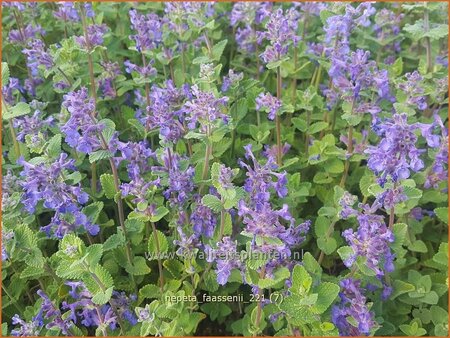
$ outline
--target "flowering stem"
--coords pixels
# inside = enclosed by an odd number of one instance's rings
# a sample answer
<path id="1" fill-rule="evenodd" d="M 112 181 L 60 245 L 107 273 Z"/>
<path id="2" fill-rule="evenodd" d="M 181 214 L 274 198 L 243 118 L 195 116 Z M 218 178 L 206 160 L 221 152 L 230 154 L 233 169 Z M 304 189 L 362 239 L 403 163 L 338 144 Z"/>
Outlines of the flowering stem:
<path id="1" fill-rule="evenodd" d="M 10 119 L 8 122 L 10 132 L 14 148 L 14 153 L 15 151 L 16 158 L 19 158 L 21 156 L 19 143 L 18 143 L 16 134 L 14 128 L 13 123 L 13 119 Z M 3 96 L 2 97 L 2 108 L 6 114 L 8 111 L 7 105 L 6 103 Z"/>
<path id="2" fill-rule="evenodd" d="M 330 225 L 327 231 L 326 236 L 327 238 L 330 237 L 334 230 L 334 227 L 337 221 L 338 220 L 334 220 Z M 317 260 L 319 265 L 321 264 L 323 260 L 325 255 L 323 251 L 321 249 L 320 254 L 318 260 Z"/>
<path id="3" fill-rule="evenodd" d="M 433 66 L 432 61 L 432 54 L 430 37 L 426 36 L 425 38 L 426 56 L 427 71 L 428 73 L 432 71 Z M 424 29 L 425 33 L 428 33 L 430 28 L 429 25 L 429 11 L 427 7 L 427 2 L 424 1 L 425 8 L 424 11 Z"/>
<path id="4" fill-rule="evenodd" d="M 259 288 L 258 292 L 258 296 L 257 301 L 258 299 L 257 311 L 255 325 L 258 331 L 261 320 L 262 310 L 262 301 L 263 289 L 261 288 Z M 265 272 L 266 266 L 264 265 L 261 270 L 259 275 L 259 279 L 263 279 L 265 275 Z M 256 335 L 255 333 L 254 336 Z"/>
<path id="5" fill-rule="evenodd" d="M 95 80 L 93 69 L 93 61 L 91 51 L 92 53 L 92 46 L 91 46 L 88 34 L 85 14 L 83 9 L 82 7 L 80 11 L 81 15 L 82 23 L 84 35 L 85 38 L 88 51 L 87 56 L 88 54 L 88 65 L 90 78 L 91 88 L 91 94 L 94 99 L 95 103 L 97 99 L 96 95 L 96 91 Z"/>
<path id="6" fill-rule="evenodd" d="M 277 163 L 280 168 L 282 164 L 282 156 L 281 135 L 281 123 L 280 118 L 278 114 L 276 114 L 276 130 L 277 152 Z M 281 68 L 279 65 L 277 68 L 277 99 L 281 101 L 282 80 L 281 77 Z"/>
<path id="7" fill-rule="evenodd" d="M 157 258 L 159 273 L 159 278 L 161 294 L 163 292 L 164 282 L 163 272 L 163 268 L 160 255 L 160 246 L 158 237 L 156 227 L 154 222 L 150 222 L 151 224 L 154 237 L 157 254 Z"/>
<path id="8" fill-rule="evenodd" d="M 150 90 L 149 83 L 145 83 L 145 87 L 146 99 L 147 106 L 150 106 Z M 143 68 L 146 68 L 147 66 L 145 55 L 143 53 L 141 54 L 142 60 Z"/>
<path id="9" fill-rule="evenodd" d="M 352 156 L 351 155 L 353 151 L 353 126 L 350 125 L 348 131 L 348 149 L 347 147 L 348 156 Z M 348 158 L 345 163 L 343 176 L 342 177 L 340 184 L 341 187 L 344 187 L 348 174 L 350 163 Z"/>
<path id="10" fill-rule="evenodd" d="M 205 181 L 207 177 L 209 169 L 209 163 L 210 157 L 212 154 L 212 145 L 209 139 L 210 137 L 211 132 L 210 130 L 210 126 L 207 126 L 207 143 L 205 152 L 204 163 L 202 174 L 202 181 Z M 200 188 L 199 191 L 201 194 L 205 186 L 203 182 Z"/>
<path id="11" fill-rule="evenodd" d="M 390 210 L 389 221 L 389 225 L 388 225 L 390 230 L 392 230 L 395 218 L 395 213 L 394 206 L 392 206 Z"/>
<path id="12" fill-rule="evenodd" d="M 353 152 L 353 126 L 349 125 L 348 129 L 347 150 L 348 156 L 345 163 L 343 175 L 341 179 L 340 186 L 340 187 L 344 187 L 348 174 L 350 163 L 349 159 Z M 353 114 L 354 107 L 355 105 L 355 97 L 352 102 L 352 104 L 350 114 Z"/>
<path id="13" fill-rule="evenodd" d="M 97 275 L 93 272 L 91 270 L 89 266 L 86 262 L 83 262 L 82 265 L 102 291 L 103 292 L 107 291 L 105 286 Z M 111 307 L 112 310 L 116 316 L 118 322 L 121 329 L 121 332 L 124 325 L 122 321 L 121 318 L 117 312 L 117 310 L 113 305 L 111 301 L 109 301 L 109 303 Z"/>

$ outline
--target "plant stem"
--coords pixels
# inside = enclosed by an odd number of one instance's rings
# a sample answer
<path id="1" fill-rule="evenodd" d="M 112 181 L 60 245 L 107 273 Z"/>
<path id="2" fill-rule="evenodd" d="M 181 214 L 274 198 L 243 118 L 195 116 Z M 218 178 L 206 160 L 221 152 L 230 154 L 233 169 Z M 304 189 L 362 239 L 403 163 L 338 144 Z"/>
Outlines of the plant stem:
<path id="1" fill-rule="evenodd" d="M 426 56 L 427 72 L 429 73 L 432 71 L 433 67 L 432 53 L 431 46 L 431 42 L 430 37 L 427 36 L 423 39 L 425 39 Z M 428 33 L 430 29 L 429 22 L 429 12 L 426 1 L 424 1 L 425 8 L 424 11 L 424 29 L 425 33 Z"/>
<path id="2" fill-rule="evenodd" d="M 395 218 L 395 211 L 393 206 L 390 210 L 389 221 L 389 225 L 388 225 L 390 230 L 392 230 Z"/>
<path id="3" fill-rule="evenodd" d="M 145 83 L 145 87 L 146 99 L 147 106 L 150 106 L 150 88 L 149 83 Z M 145 55 L 143 53 L 141 54 L 143 67 L 146 68 L 147 66 Z"/>
<path id="4" fill-rule="evenodd" d="M 206 146 L 204 160 L 204 164 L 202 172 L 202 181 L 205 181 L 208 175 L 209 167 L 210 156 L 212 155 L 212 144 L 211 144 L 209 139 L 211 134 L 210 126 L 207 126 L 207 144 Z M 205 186 L 203 182 L 199 190 L 200 194 L 201 194 Z"/>
<path id="5" fill-rule="evenodd" d="M 14 150 L 17 159 L 18 158 L 21 156 L 21 155 L 19 143 L 18 144 L 17 138 L 13 124 L 13 118 L 11 118 L 8 122 L 10 133 L 12 139 Z M 2 108 L 6 114 L 7 112 L 8 114 L 8 108 L 3 96 L 2 97 Z"/>
<path id="6" fill-rule="evenodd" d="M 353 126 L 349 124 L 348 131 L 347 150 L 348 156 L 345 163 L 343 175 L 341 179 L 340 186 L 340 187 L 344 187 L 348 174 L 350 163 L 349 159 L 351 156 L 353 152 Z M 355 99 L 353 99 L 352 104 L 351 110 L 350 114 L 353 114 L 353 112 L 355 104 Z"/>
<path id="7" fill-rule="evenodd" d="M 278 114 L 276 114 L 276 131 L 277 153 L 277 163 L 280 168 L 282 164 L 282 156 L 281 135 L 281 123 L 280 118 Z M 279 65 L 277 68 L 277 99 L 281 101 L 282 80 L 281 77 L 281 68 Z"/>
<path id="8" fill-rule="evenodd" d="M 259 326 L 261 321 L 262 309 L 262 303 L 261 299 L 263 294 L 263 289 L 261 288 L 259 288 L 258 293 L 258 301 L 256 318 L 255 325 L 258 330 L 259 330 Z M 263 279 L 265 275 L 265 271 L 266 267 L 265 264 L 261 269 L 259 276 L 259 279 Z"/>
<path id="9" fill-rule="evenodd" d="M 338 220 L 334 220 L 330 225 L 327 231 L 326 236 L 326 237 L 330 237 L 334 230 L 334 227 L 337 221 Z M 325 255 L 323 251 L 321 249 L 319 257 L 317 260 L 319 265 L 321 264 L 323 260 Z"/>
<path id="10" fill-rule="evenodd" d="M 93 61 L 91 51 L 92 53 L 92 46 L 91 46 L 87 30 L 87 26 L 85 14 L 84 9 L 81 5 L 80 8 L 80 14 L 82 22 L 84 36 L 85 38 L 88 51 L 88 65 L 90 78 L 91 88 L 91 94 L 94 99 L 95 105 L 97 100 L 96 91 L 95 79 L 93 69 Z"/>
<path id="11" fill-rule="evenodd" d="M 156 227 L 154 222 L 151 222 L 152 229 L 154 237 L 156 248 L 157 254 L 157 258 L 159 273 L 159 278 L 161 294 L 163 292 L 164 282 L 163 272 L 163 268 L 160 255 L 160 246 L 158 237 Z"/>
<path id="12" fill-rule="evenodd" d="M 14 305 L 21 315 L 22 314 L 24 313 L 24 309 L 22 309 L 15 299 L 14 299 L 3 284 L 3 282 L 1 286 L 4 292 L 10 299 L 12 304 L 14 304 Z"/>

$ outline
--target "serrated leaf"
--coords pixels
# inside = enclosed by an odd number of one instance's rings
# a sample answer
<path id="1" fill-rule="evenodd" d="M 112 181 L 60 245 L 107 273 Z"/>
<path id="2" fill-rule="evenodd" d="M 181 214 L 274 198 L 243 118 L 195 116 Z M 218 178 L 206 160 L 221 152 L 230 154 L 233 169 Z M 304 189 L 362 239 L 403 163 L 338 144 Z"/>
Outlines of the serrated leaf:
<path id="1" fill-rule="evenodd" d="M 222 203 L 219 198 L 213 195 L 208 194 L 202 197 L 202 204 L 206 206 L 215 212 L 218 213 L 222 210 Z"/>
<path id="2" fill-rule="evenodd" d="M 1 65 L 2 71 L 1 69 L 2 75 L 2 87 L 6 86 L 8 84 L 10 76 L 9 67 L 7 63 L 6 62 L 2 62 Z"/>
<path id="3" fill-rule="evenodd" d="M 83 208 L 83 212 L 88 218 L 92 223 L 95 223 L 97 220 L 99 216 L 101 211 L 102 211 L 104 206 L 103 202 L 99 201 L 97 201 Z"/>
<path id="4" fill-rule="evenodd" d="M 341 288 L 336 284 L 328 282 L 322 282 L 317 288 L 314 292 L 318 294 L 318 298 L 316 304 L 311 308 L 312 312 L 319 314 L 324 313 L 330 306 L 334 301 L 338 295 Z"/>
<path id="5" fill-rule="evenodd" d="M 219 61 L 227 44 L 228 40 L 226 39 L 223 40 L 213 45 L 212 52 L 213 58 L 217 61 Z"/>
<path id="6" fill-rule="evenodd" d="M 153 232 L 149 239 L 148 246 L 148 251 L 150 254 L 152 259 L 156 259 L 158 258 L 158 254 L 164 253 L 168 251 L 168 244 L 166 236 L 160 231 L 156 230 L 157 237 Z"/>
<path id="7" fill-rule="evenodd" d="M 129 264 L 128 263 L 125 269 L 130 274 L 139 276 L 140 275 L 145 275 L 150 273 L 151 271 L 146 262 L 147 262 L 145 258 L 141 256 L 135 256 L 131 265 Z"/>
<path id="8" fill-rule="evenodd" d="M 90 163 L 93 163 L 103 159 L 110 158 L 114 155 L 108 150 L 98 150 L 94 152 L 93 151 L 90 155 L 89 153 L 89 159 Z"/>
<path id="9" fill-rule="evenodd" d="M 449 213 L 448 207 L 440 207 L 435 209 L 434 208 L 434 212 L 439 219 L 443 222 L 448 225 L 448 211 Z"/>
<path id="10" fill-rule="evenodd" d="M 62 135 L 60 134 L 55 134 L 49 141 L 47 147 L 47 152 L 50 157 L 55 157 L 59 155 L 61 151 Z"/>
<path id="11" fill-rule="evenodd" d="M 27 103 L 23 102 L 19 102 L 14 106 L 8 109 L 9 110 L 4 109 L 2 116 L 2 120 L 7 120 L 29 114 L 31 111 L 30 107 Z"/>
<path id="12" fill-rule="evenodd" d="M 292 275 L 292 285 L 290 289 L 291 292 L 298 294 L 304 294 L 308 293 L 312 285 L 312 278 L 306 270 L 302 265 L 296 265 L 293 270 Z"/>
<path id="13" fill-rule="evenodd" d="M 139 290 L 139 297 L 143 299 L 148 298 L 148 299 L 159 298 L 160 296 L 160 288 L 157 286 L 153 284 L 148 284 L 144 286 Z"/>
<path id="14" fill-rule="evenodd" d="M 111 286 L 110 288 L 106 289 L 108 290 L 98 292 L 92 297 L 92 301 L 94 304 L 101 305 L 108 303 L 111 298 L 113 289 Z"/>
<path id="15" fill-rule="evenodd" d="M 101 185 L 106 197 L 110 199 L 113 199 L 116 194 L 116 190 L 114 180 L 114 176 L 111 174 L 102 174 L 100 177 L 100 181 Z"/>
<path id="16" fill-rule="evenodd" d="M 327 128 L 328 127 L 328 123 L 321 121 L 315 123 L 310 126 L 309 125 L 308 131 L 311 135 L 319 132 Z"/>
<path id="17" fill-rule="evenodd" d="M 150 221 L 153 222 L 157 222 L 163 218 L 164 216 L 168 214 L 169 210 L 163 206 L 160 206 L 153 212 L 150 218 Z"/>
<path id="18" fill-rule="evenodd" d="M 125 239 L 121 231 L 120 233 L 114 234 L 110 236 L 104 241 L 103 246 L 103 250 L 106 251 L 112 250 L 116 248 L 125 244 Z"/>
<path id="19" fill-rule="evenodd" d="M 326 255 L 329 255 L 335 251 L 337 247 L 337 243 L 335 239 L 332 237 L 323 236 L 323 237 L 318 238 L 317 242 L 319 249 L 323 251 Z"/>

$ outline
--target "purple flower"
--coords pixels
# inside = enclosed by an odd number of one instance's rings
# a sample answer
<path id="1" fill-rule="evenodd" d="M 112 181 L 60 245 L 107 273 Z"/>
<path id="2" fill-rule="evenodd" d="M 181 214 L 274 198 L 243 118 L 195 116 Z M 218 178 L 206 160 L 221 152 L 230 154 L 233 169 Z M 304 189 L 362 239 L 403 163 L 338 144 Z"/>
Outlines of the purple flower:
<path id="1" fill-rule="evenodd" d="M 193 226 L 194 233 L 198 236 L 204 235 L 205 237 L 210 238 L 213 236 L 214 230 L 217 223 L 217 218 L 214 214 L 210 208 L 204 205 L 199 201 L 195 206 L 191 215 L 190 220 Z"/>
<path id="2" fill-rule="evenodd" d="M 424 162 L 419 158 L 423 151 L 416 148 L 417 137 L 414 131 L 419 128 L 416 124 L 410 125 L 407 122 L 407 114 L 395 114 L 392 119 L 387 120 L 383 124 L 379 126 L 379 135 L 383 137 L 377 146 L 370 146 L 366 149 L 365 153 L 369 155 L 368 166 L 378 177 L 378 181 L 382 186 L 386 181 L 388 176 L 395 182 L 408 178 L 410 174 L 410 170 L 416 172 L 420 170 L 424 167 Z"/>
<path id="3" fill-rule="evenodd" d="M 260 111 L 261 110 L 266 110 L 268 113 L 268 119 L 273 120 L 274 120 L 282 105 L 281 101 L 277 98 L 273 96 L 269 93 L 261 93 L 256 99 L 256 110 Z"/>
<path id="4" fill-rule="evenodd" d="M 193 253 L 194 249 L 198 248 L 200 245 L 199 239 L 197 235 L 193 234 L 188 237 L 184 232 L 181 226 L 177 226 L 177 230 L 179 234 L 179 240 L 174 240 L 173 242 L 176 246 L 180 246 L 179 247 L 176 252 L 178 256 L 185 256 Z"/>
<path id="5" fill-rule="evenodd" d="M 167 182 L 167 188 L 163 193 L 164 197 L 169 200 L 171 207 L 178 206 L 180 209 L 188 199 L 194 188 L 193 180 L 195 172 L 194 168 L 188 165 L 188 161 L 186 159 L 182 159 L 178 154 L 172 154 L 169 148 L 162 158 L 164 165 L 160 167 L 152 167 L 152 171 L 161 173 L 165 173 L 164 181 Z"/>
<path id="6" fill-rule="evenodd" d="M 223 92 L 227 91 L 230 87 L 234 86 L 240 82 L 243 78 L 243 73 L 235 73 L 233 69 L 230 69 L 228 75 L 223 77 L 223 81 L 221 89 Z"/>
<path id="7" fill-rule="evenodd" d="M 361 205 L 362 210 L 357 212 L 357 218 L 359 225 L 357 230 L 349 229 L 345 230 L 342 235 L 353 250 L 353 254 L 343 262 L 348 268 L 352 267 L 358 257 L 362 257 L 366 258 L 365 264 L 376 273 L 377 277 L 380 278 L 387 272 L 391 272 L 395 269 L 393 264 L 394 256 L 390 249 L 389 244 L 394 241 L 393 233 L 386 226 L 383 216 L 375 214 L 374 213 L 381 205 L 377 199 L 372 206 L 365 205 Z M 340 216 L 347 216 L 344 214 Z"/>
<path id="8" fill-rule="evenodd" d="M 165 88 L 154 86 L 152 87 L 150 95 L 150 106 L 147 107 L 147 114 L 143 116 L 138 114 L 137 117 L 148 130 L 159 128 L 160 139 L 165 143 L 171 143 L 175 144 L 185 134 L 185 129 L 183 125 L 184 113 L 181 107 L 185 94 L 183 90 L 176 88 L 172 81 L 168 80 Z"/>
<path id="9" fill-rule="evenodd" d="M 266 31 L 262 32 L 258 32 L 258 43 L 261 43 L 265 39 L 269 41 L 269 46 L 267 46 L 265 50 L 260 56 L 262 60 L 266 63 L 278 61 L 282 59 L 287 54 L 290 43 L 292 43 L 296 47 L 300 39 L 297 35 L 298 17 L 298 13 L 295 9 L 291 9 L 285 13 L 280 7 L 277 11 L 271 13 L 268 21 L 265 26 Z"/>
<path id="10" fill-rule="evenodd" d="M 58 2 L 58 10 L 53 12 L 54 17 L 62 21 L 67 22 L 71 21 L 73 22 L 77 22 L 81 19 L 80 18 L 73 2 L 67 2 L 63 1 L 65 2 Z"/>
<path id="11" fill-rule="evenodd" d="M 94 99 L 88 96 L 87 88 L 83 87 L 78 91 L 69 93 L 64 96 L 64 100 L 62 104 L 70 113 L 70 117 L 66 123 L 61 127 L 61 131 L 66 135 L 65 139 L 68 145 L 80 152 L 89 154 L 103 147 L 107 147 L 114 154 L 119 144 L 117 139 L 117 135 L 114 135 L 107 145 L 102 143 L 99 135 L 105 127 L 105 125 L 96 121 L 94 117 L 95 115 L 95 106 Z"/>
<path id="12" fill-rule="evenodd" d="M 331 315 L 333 323 L 335 324 L 338 329 L 341 336 L 354 336 L 369 335 L 370 331 L 377 324 L 374 320 L 374 313 L 369 310 L 366 297 L 363 295 L 360 281 L 349 278 L 341 281 L 340 304 L 333 306 Z M 348 321 L 347 317 L 351 317 L 356 321 L 357 327 L 354 326 Z"/>
<path id="13" fill-rule="evenodd" d="M 241 262 L 237 248 L 237 242 L 232 240 L 230 237 L 227 236 L 222 238 L 222 241 L 216 244 L 217 248 L 215 250 L 208 245 L 207 244 L 205 250 L 208 256 L 207 262 L 216 262 L 217 281 L 219 285 L 225 285 L 230 277 L 232 269 L 240 269 L 243 263 Z"/>
<path id="14" fill-rule="evenodd" d="M 42 66 L 46 69 L 50 69 L 53 65 L 53 60 L 49 53 L 46 52 L 44 42 L 38 39 L 34 39 L 28 43 L 28 47 L 22 50 L 22 52 L 27 58 L 27 65 L 31 72 L 31 76 L 38 76 L 39 72 L 38 66 Z"/>
<path id="15" fill-rule="evenodd" d="M 135 35 L 130 35 L 130 39 L 135 40 L 137 49 L 140 53 L 145 50 L 151 50 L 157 48 L 162 42 L 162 24 L 160 19 L 157 14 L 151 13 L 145 15 L 138 13 L 136 9 L 131 9 L 129 12 L 132 30 L 133 29 L 138 33 Z"/>
<path id="16" fill-rule="evenodd" d="M 38 318 L 33 318 L 31 322 L 26 322 L 20 318 L 19 314 L 15 314 L 12 318 L 12 325 L 19 325 L 21 326 L 12 330 L 11 331 L 11 335 L 14 336 L 22 336 L 26 337 L 31 336 L 39 336 L 40 332 L 42 328 L 42 324 L 36 319 Z"/>
<path id="17" fill-rule="evenodd" d="M 34 114 L 30 117 L 26 116 L 20 117 L 15 119 L 13 124 L 16 129 L 17 127 L 19 131 L 17 134 L 17 139 L 21 142 L 25 142 L 27 134 L 31 137 L 37 137 L 41 132 L 45 137 L 47 134 L 47 128 L 53 125 L 54 120 L 51 116 L 45 119 L 46 120 L 42 119 L 42 111 L 36 110 Z"/>
<path id="18" fill-rule="evenodd" d="M 49 323 L 45 326 L 48 330 L 55 328 L 60 329 L 62 334 L 67 335 L 72 335 L 70 329 L 74 324 L 68 319 L 63 319 L 60 309 L 56 307 L 51 300 L 42 290 L 38 290 L 37 293 L 42 299 L 43 301 L 41 305 L 41 310 L 45 315 L 45 319 L 51 319 Z"/>
<path id="19" fill-rule="evenodd" d="M 221 119 L 227 124 L 228 116 L 222 112 L 222 107 L 226 106 L 229 97 L 216 98 L 212 92 L 205 92 L 200 90 L 196 84 L 191 89 L 193 97 L 191 100 L 186 102 L 182 108 L 186 115 L 187 125 L 189 129 L 195 129 L 199 123 L 200 125 L 200 130 L 205 132 L 209 129 L 211 132 L 211 128 L 216 120 Z"/>
<path id="20" fill-rule="evenodd" d="M 23 29 L 15 30 L 11 30 L 9 34 L 9 39 L 10 43 L 14 44 L 16 43 L 20 44 L 25 45 L 32 39 L 36 37 L 37 35 L 41 35 L 45 34 L 45 31 L 39 25 L 35 26 L 31 24 L 26 25 Z"/>
<path id="21" fill-rule="evenodd" d="M 268 202 L 270 198 L 270 192 L 272 189 L 276 191 L 279 197 L 285 197 L 287 194 L 287 189 L 286 185 L 287 183 L 286 172 L 280 173 L 275 173 L 276 163 L 275 158 L 269 157 L 267 161 L 264 165 L 260 164 L 256 159 L 251 149 L 251 144 L 244 147 L 246 159 L 251 160 L 253 165 L 253 166 L 245 163 L 241 160 L 239 160 L 240 165 L 247 170 L 246 174 L 247 178 L 244 185 L 244 189 L 249 193 L 252 204 L 256 206 L 258 210 L 262 210 L 266 202 Z"/>
<path id="22" fill-rule="evenodd" d="M 390 209 L 395 207 L 395 205 L 407 200 L 407 196 L 403 193 L 403 189 L 404 190 L 402 186 L 392 188 L 388 189 L 383 193 L 379 196 L 377 196 L 377 198 L 383 205 L 385 209 Z"/>
<path id="23" fill-rule="evenodd" d="M 230 17 L 230 24 L 235 27 L 237 24 L 242 23 L 246 24 L 249 22 L 253 22 L 256 24 L 260 24 L 264 19 L 270 15 L 273 5 L 271 2 L 235 2 L 233 6 Z"/>
<path id="24" fill-rule="evenodd" d="M 8 231 L 6 229 L 2 228 L 1 236 L 2 258 L 2 262 L 8 259 L 9 257 L 7 246 L 9 246 L 9 244 L 14 237 L 14 233 L 12 230 Z M 3 200 L 2 203 L 3 205 Z"/>
<path id="25" fill-rule="evenodd" d="M 3 85 L 2 90 L 2 94 L 4 99 L 7 104 L 11 105 L 15 105 L 16 101 L 16 98 L 14 97 L 15 93 L 20 92 L 24 89 L 20 86 L 19 79 L 12 77 L 10 77 L 9 82 L 7 85 Z"/>
<path id="26" fill-rule="evenodd" d="M 128 60 L 127 59 L 124 63 L 125 69 L 126 72 L 131 74 L 134 71 L 141 75 L 141 76 L 145 78 L 148 77 L 153 77 L 157 75 L 157 71 L 153 66 L 154 60 L 151 60 L 145 67 L 141 67 L 136 65 L 132 63 Z"/>
<path id="27" fill-rule="evenodd" d="M 416 71 L 412 72 L 414 73 L 409 73 L 405 74 L 406 81 L 399 83 L 398 88 L 406 94 L 407 98 L 406 100 L 407 104 L 415 106 L 421 110 L 425 110 L 428 106 L 426 97 L 424 95 L 424 88 L 422 83 L 423 77 Z"/>
<path id="28" fill-rule="evenodd" d="M 26 162 L 23 158 L 19 159 L 18 163 L 23 166 L 23 170 L 20 174 L 24 179 L 19 183 L 23 189 L 24 193 L 21 199 L 25 209 L 29 212 L 33 213 L 38 203 L 42 201 L 44 207 L 56 211 L 49 225 L 41 228 L 49 236 L 52 234 L 58 238 L 62 238 L 67 233 L 72 232 L 80 228 L 84 228 L 92 235 L 96 235 L 99 231 L 98 225 L 92 224 L 85 214 L 81 212 L 80 205 L 84 205 L 88 200 L 89 196 L 81 189 L 81 185 L 73 186 L 66 184 L 62 174 L 64 170 L 75 170 L 75 159 L 67 160 L 67 154 L 62 153 L 57 161 L 50 165 L 42 163 L 36 165 Z"/>
<path id="29" fill-rule="evenodd" d="M 239 27 L 237 28 L 235 38 L 236 42 L 238 46 L 239 50 L 244 51 L 248 53 L 254 53 L 256 49 L 257 44 L 257 40 L 256 31 L 249 25 L 247 25 L 247 26 L 243 28 Z"/>
<path id="30" fill-rule="evenodd" d="M 91 50 L 97 46 L 103 45 L 103 40 L 104 34 L 108 31 L 108 27 L 104 24 L 99 25 L 93 24 L 87 27 L 87 41 L 85 35 L 75 37 L 75 41 L 83 48 L 87 50 Z"/>
<path id="31" fill-rule="evenodd" d="M 204 26 L 206 22 L 210 20 L 214 13 L 214 2 L 169 2 L 165 3 L 165 20 L 171 30 L 180 33 L 184 30 L 189 29 L 188 22 L 192 22 L 196 27 L 200 27 Z"/>

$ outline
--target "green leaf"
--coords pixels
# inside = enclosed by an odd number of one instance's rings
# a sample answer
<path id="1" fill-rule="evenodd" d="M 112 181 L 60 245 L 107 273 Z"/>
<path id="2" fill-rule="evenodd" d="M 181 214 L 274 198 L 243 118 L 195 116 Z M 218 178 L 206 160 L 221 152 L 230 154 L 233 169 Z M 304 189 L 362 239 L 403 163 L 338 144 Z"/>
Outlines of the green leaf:
<path id="1" fill-rule="evenodd" d="M 150 274 L 151 270 L 147 265 L 146 261 L 147 262 L 145 258 L 141 256 L 135 256 L 133 259 L 132 264 L 127 264 L 125 270 L 129 273 L 133 275 L 145 275 Z"/>
<path id="2" fill-rule="evenodd" d="M 435 209 L 434 210 L 434 211 L 437 217 L 443 222 L 448 225 L 448 211 L 449 213 L 448 207 L 440 207 Z"/>
<path id="3" fill-rule="evenodd" d="M 414 291 L 415 290 L 415 286 L 411 284 L 396 279 L 393 283 L 393 291 L 389 299 L 393 300 L 394 299 L 403 294 Z"/>
<path id="4" fill-rule="evenodd" d="M 325 312 L 330 306 L 337 297 L 340 290 L 340 287 L 336 284 L 328 282 L 322 282 L 315 291 L 318 295 L 317 301 L 311 310 L 315 313 L 320 314 Z"/>
<path id="5" fill-rule="evenodd" d="M 103 250 L 106 251 L 112 250 L 116 248 L 125 244 L 125 237 L 124 237 L 122 232 L 119 232 L 119 233 L 111 235 L 104 241 L 103 246 Z"/>
<path id="6" fill-rule="evenodd" d="M 148 251 L 152 256 L 153 260 L 158 258 L 158 253 L 164 253 L 168 251 L 168 242 L 166 237 L 161 231 L 157 230 L 156 231 L 156 237 L 154 233 L 150 236 L 148 244 Z"/>
<path id="7" fill-rule="evenodd" d="M 168 214 L 169 210 L 163 206 L 159 206 L 152 214 L 150 218 L 150 221 L 155 223 L 162 219 L 164 216 Z"/>
<path id="8" fill-rule="evenodd" d="M 335 239 L 332 237 L 324 237 L 326 236 L 318 238 L 317 242 L 319 249 L 323 251 L 326 255 L 330 255 L 331 254 L 335 251 L 337 247 L 337 243 Z"/>
<path id="9" fill-rule="evenodd" d="M 49 141 L 47 147 L 47 151 L 49 156 L 52 157 L 57 157 L 61 152 L 62 135 L 60 134 L 55 134 Z"/>
<path id="10" fill-rule="evenodd" d="M 10 75 L 9 68 L 8 64 L 6 62 L 2 62 L 1 65 L 2 71 L 1 69 L 2 75 L 2 86 L 6 86 L 9 82 Z"/>
<path id="11" fill-rule="evenodd" d="M 267 278 L 259 279 L 258 283 L 258 287 L 263 288 L 269 288 L 274 286 L 280 282 L 284 281 L 285 280 L 290 277 L 290 273 L 288 269 L 284 267 L 283 267 L 276 269 L 274 273 L 272 278 Z"/>
<path id="12" fill-rule="evenodd" d="M 23 102 L 19 102 L 14 106 L 13 107 L 8 109 L 9 110 L 4 109 L 2 116 L 2 120 L 7 120 L 29 114 L 31 110 L 29 105 L 27 103 Z"/>
<path id="13" fill-rule="evenodd" d="M 217 43 L 213 46 L 212 51 L 213 58 L 214 60 L 219 61 L 227 44 L 228 40 L 226 39 L 223 40 Z"/>
<path id="14" fill-rule="evenodd" d="M 94 304 L 101 305 L 108 303 L 111 298 L 113 290 L 113 287 L 111 287 L 106 290 L 97 292 L 92 298 L 92 301 Z"/>
<path id="15" fill-rule="evenodd" d="M 97 201 L 83 208 L 83 211 L 88 218 L 92 223 L 95 223 L 97 221 L 98 217 L 104 206 L 103 202 L 99 201 Z"/>
<path id="16" fill-rule="evenodd" d="M 309 134 L 311 134 L 311 135 L 319 132 L 327 128 L 328 127 L 328 123 L 321 121 L 319 122 L 317 122 L 311 125 L 308 129 Z"/>
<path id="17" fill-rule="evenodd" d="M 309 291 L 311 287 L 312 283 L 312 278 L 306 270 L 302 265 L 296 265 L 293 270 L 292 275 L 292 285 L 290 289 L 291 292 L 298 294 L 307 294 Z"/>
<path id="18" fill-rule="evenodd" d="M 203 196 L 202 200 L 202 204 L 203 204 L 215 212 L 218 213 L 222 210 L 222 203 L 218 197 L 210 194 L 206 194 L 208 195 Z"/>
<path id="19" fill-rule="evenodd" d="M 101 185 L 106 197 L 109 199 L 113 199 L 116 194 L 116 190 L 114 180 L 114 176 L 111 174 L 102 174 L 100 177 L 100 181 Z"/>
<path id="20" fill-rule="evenodd" d="M 353 249 L 349 246 L 341 246 L 337 251 L 340 257 L 343 262 L 347 261 L 354 253 Z"/>
<path id="21" fill-rule="evenodd" d="M 449 29 L 447 24 L 438 24 L 427 32 L 423 34 L 424 37 L 428 37 L 432 40 L 438 40 L 447 36 L 448 36 L 448 33 Z"/>
<path id="22" fill-rule="evenodd" d="M 106 158 L 110 158 L 114 155 L 108 150 L 98 150 L 94 152 L 93 151 L 90 155 L 89 153 L 89 159 L 90 163 L 93 163 Z"/>
<path id="23" fill-rule="evenodd" d="M 139 290 L 139 297 L 143 299 L 148 298 L 148 299 L 159 298 L 160 296 L 160 288 L 157 286 L 153 284 L 148 284 L 144 286 Z"/>

